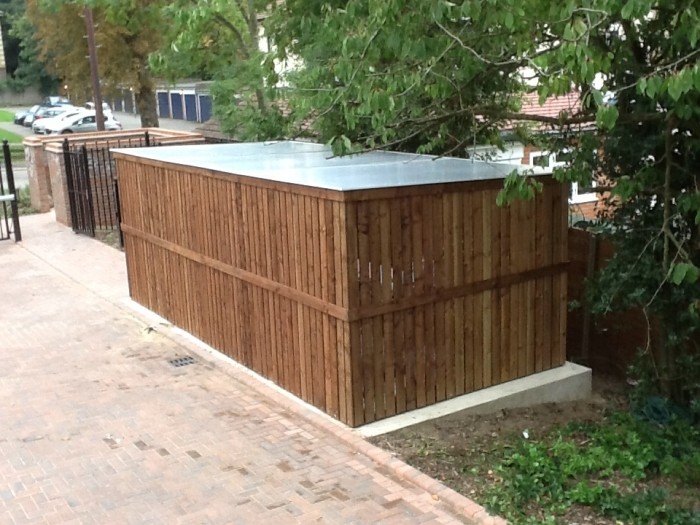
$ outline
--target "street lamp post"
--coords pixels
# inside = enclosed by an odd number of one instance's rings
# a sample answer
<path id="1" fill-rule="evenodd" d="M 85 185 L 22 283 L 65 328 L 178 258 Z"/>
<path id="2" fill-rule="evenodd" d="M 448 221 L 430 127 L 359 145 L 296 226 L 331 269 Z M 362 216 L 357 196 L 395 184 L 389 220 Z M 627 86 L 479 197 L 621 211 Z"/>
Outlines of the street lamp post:
<path id="1" fill-rule="evenodd" d="M 85 7 L 84 11 L 86 26 L 88 47 L 92 86 L 96 115 L 96 125 L 98 131 L 105 131 L 104 119 L 98 69 L 93 16 L 91 8 Z"/>

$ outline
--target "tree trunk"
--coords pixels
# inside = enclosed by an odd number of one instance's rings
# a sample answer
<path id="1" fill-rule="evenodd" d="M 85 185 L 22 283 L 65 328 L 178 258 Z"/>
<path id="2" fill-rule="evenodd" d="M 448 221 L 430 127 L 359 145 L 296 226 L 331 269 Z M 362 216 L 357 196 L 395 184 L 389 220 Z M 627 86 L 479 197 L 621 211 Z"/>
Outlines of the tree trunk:
<path id="1" fill-rule="evenodd" d="M 676 125 L 674 118 L 670 118 L 667 123 L 665 135 L 665 167 L 663 193 L 663 229 L 664 233 L 663 256 L 663 273 L 665 280 L 670 278 L 672 260 L 671 255 L 671 243 L 669 231 L 671 227 L 672 188 L 671 181 L 673 166 L 673 130 Z M 680 386 L 676 380 L 678 351 L 675 344 L 671 344 L 668 336 L 667 321 L 663 318 L 660 328 L 660 355 L 662 366 L 662 389 L 664 394 L 672 400 L 679 402 L 682 394 Z M 670 286 L 666 282 L 664 286 Z"/>
<path id="2" fill-rule="evenodd" d="M 140 116 L 141 122 L 141 127 L 145 128 L 150 127 L 159 127 L 159 121 L 157 109 L 155 87 L 153 80 L 145 64 L 143 64 L 139 69 L 137 78 L 138 84 L 135 88 L 135 95 L 137 111 Z"/>

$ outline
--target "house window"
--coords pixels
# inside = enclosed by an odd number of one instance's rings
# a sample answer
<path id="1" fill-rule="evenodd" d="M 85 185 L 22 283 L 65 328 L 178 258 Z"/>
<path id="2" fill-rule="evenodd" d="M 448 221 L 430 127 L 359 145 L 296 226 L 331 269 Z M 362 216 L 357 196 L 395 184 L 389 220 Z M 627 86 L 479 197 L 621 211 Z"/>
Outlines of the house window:
<path id="1" fill-rule="evenodd" d="M 552 169 L 556 167 L 564 166 L 573 159 L 573 150 L 565 149 L 556 153 L 539 152 L 531 154 L 531 165 L 539 167 Z M 597 201 L 598 197 L 594 189 L 596 186 L 596 181 L 591 181 L 590 187 L 581 188 L 578 183 L 572 183 L 569 202 L 578 204 Z"/>
<path id="2" fill-rule="evenodd" d="M 593 202 L 598 200 L 598 196 L 595 192 L 594 189 L 596 185 L 595 181 L 592 181 L 591 186 L 592 187 L 580 188 L 578 183 L 572 183 L 571 190 L 571 194 L 569 199 L 570 203 L 577 203 L 577 204 L 589 202 Z"/>

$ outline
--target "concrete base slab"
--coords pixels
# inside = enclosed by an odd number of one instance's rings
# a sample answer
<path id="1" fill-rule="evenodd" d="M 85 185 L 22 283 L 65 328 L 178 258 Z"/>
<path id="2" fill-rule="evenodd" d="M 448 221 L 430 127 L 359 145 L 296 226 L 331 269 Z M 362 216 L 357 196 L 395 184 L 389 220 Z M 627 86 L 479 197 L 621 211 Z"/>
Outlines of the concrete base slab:
<path id="1" fill-rule="evenodd" d="M 460 412 L 471 414 L 488 413 L 507 408 L 516 408 L 536 405 L 544 403 L 574 401 L 589 398 L 592 391 L 592 370 L 567 361 L 563 366 L 478 391 L 359 427 L 354 430 L 364 437 L 370 437 L 384 434 L 429 420 Z"/>

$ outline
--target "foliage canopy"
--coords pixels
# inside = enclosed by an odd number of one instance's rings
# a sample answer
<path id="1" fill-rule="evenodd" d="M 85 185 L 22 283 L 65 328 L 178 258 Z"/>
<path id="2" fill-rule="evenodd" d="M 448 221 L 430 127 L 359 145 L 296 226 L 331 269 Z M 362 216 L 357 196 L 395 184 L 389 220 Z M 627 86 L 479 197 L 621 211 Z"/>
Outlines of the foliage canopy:
<path id="1" fill-rule="evenodd" d="M 287 0 L 276 10 L 270 25 L 281 58 L 298 54 L 305 65 L 295 74 L 291 103 L 338 152 L 384 147 L 462 156 L 471 142 L 502 144 L 504 128 L 513 128 L 523 141 L 536 141 L 552 151 L 573 148 L 571 166 L 554 173 L 562 181 L 589 184 L 594 177 L 609 193 L 608 206 L 600 227 L 615 240 L 618 253 L 594 286 L 593 300 L 598 312 L 639 306 L 662 326 L 655 336 L 650 324 L 648 349 L 644 349 L 657 388 L 688 405 L 700 394 L 700 284 L 700 45 L 700 5 L 676 0 L 603 0 L 548 2 L 537 0 L 484 0 L 413 2 L 398 0 L 303 1 Z M 575 92 L 581 95 L 580 109 L 554 117 L 526 115 L 520 109 L 523 92 L 536 91 L 543 102 L 549 96 Z M 503 200 L 532 191 L 528 185 L 510 182 Z"/>
<path id="2" fill-rule="evenodd" d="M 34 29 L 33 44 L 28 39 L 26 46 L 36 45 L 39 58 L 46 66 L 49 72 L 61 79 L 71 97 L 77 101 L 91 98 L 89 63 L 87 59 L 86 27 L 83 14 L 86 7 L 93 7 L 95 24 L 100 28 L 96 33 L 100 78 L 106 92 L 127 88 L 133 90 L 143 126 L 157 126 L 158 122 L 155 103 L 155 85 L 148 66 L 149 55 L 160 45 L 160 0 L 144 0 L 137 2 L 126 0 L 93 0 L 58 2 L 50 2 L 42 0 L 26 0 L 26 23 Z"/>

